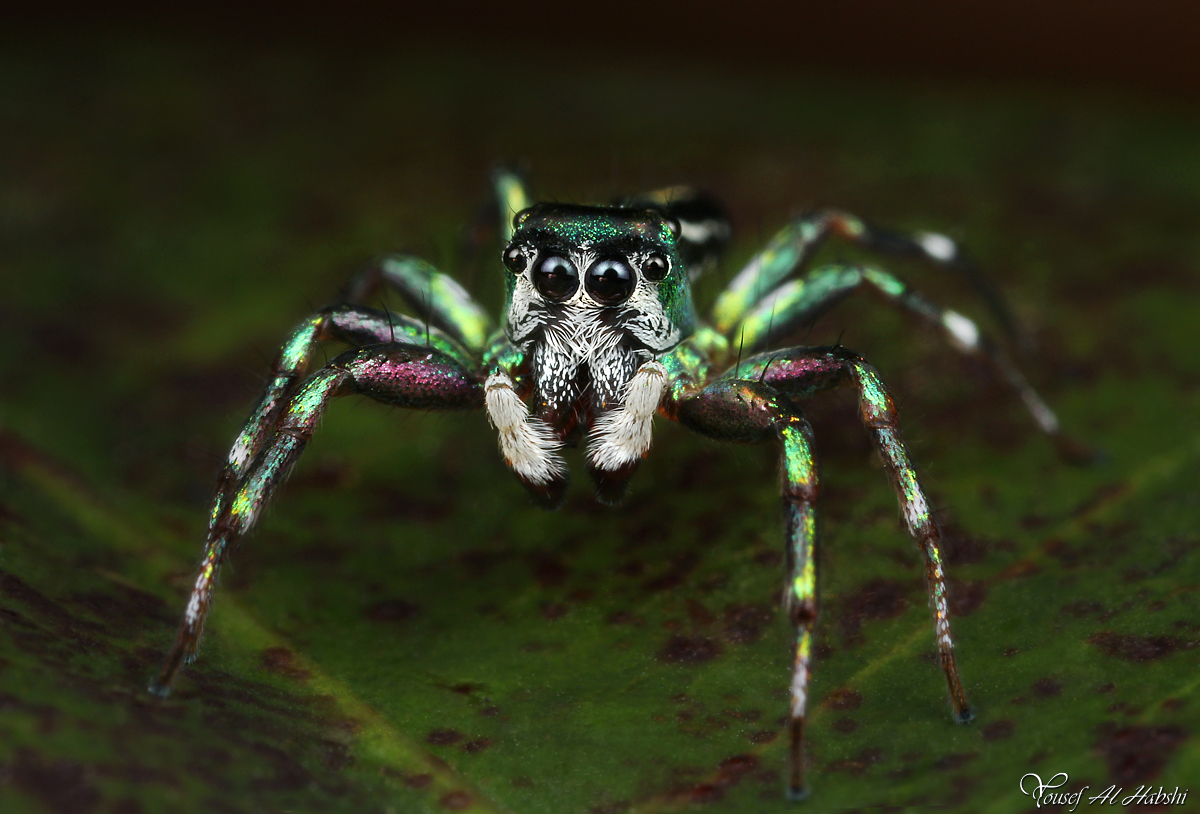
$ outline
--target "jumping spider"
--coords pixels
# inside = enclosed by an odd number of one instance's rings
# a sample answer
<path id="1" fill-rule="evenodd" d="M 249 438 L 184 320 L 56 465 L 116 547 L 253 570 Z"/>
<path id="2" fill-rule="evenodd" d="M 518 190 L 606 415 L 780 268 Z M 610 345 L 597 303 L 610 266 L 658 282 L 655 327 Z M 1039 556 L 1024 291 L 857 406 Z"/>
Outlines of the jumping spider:
<path id="1" fill-rule="evenodd" d="M 1059 440 L 1058 422 L 1049 408 L 970 319 L 928 301 L 895 276 L 875 266 L 833 264 L 806 271 L 810 255 L 831 235 L 872 250 L 917 257 L 968 276 L 1007 328 L 1012 328 L 999 297 L 965 264 L 951 239 L 931 233 L 905 237 L 875 229 L 846 213 L 827 211 L 796 218 L 773 238 L 717 297 L 709 325 L 697 320 L 689 282 L 726 242 L 729 227 L 718 205 L 686 188 L 672 188 L 601 207 L 529 202 L 523 185 L 513 174 L 499 171 L 494 179 L 502 213 L 506 294 L 500 329 L 453 279 L 413 256 L 388 257 L 353 280 L 341 301 L 305 320 L 284 344 L 261 397 L 238 436 L 217 481 L 204 556 L 175 642 L 151 691 L 166 696 L 181 665 L 194 657 L 220 565 L 231 546 L 246 534 L 307 443 L 332 397 L 359 394 L 393 406 L 431 410 L 485 409 L 507 464 L 538 503 L 549 509 L 560 505 L 569 479 L 559 449 L 585 441 L 587 467 L 601 502 L 615 503 L 651 445 L 652 418 L 657 414 L 712 438 L 745 443 L 771 439 L 781 445 L 787 576 L 784 603 L 795 633 L 791 696 L 789 797 L 805 795 L 803 745 L 813 625 L 817 615 L 814 514 L 818 488 L 812 431 L 797 403 L 816 392 L 847 384 L 857 392 L 861 413 L 897 495 L 905 522 L 923 556 L 938 649 L 955 721 L 966 722 L 972 717 L 956 667 L 937 526 L 900 436 L 892 398 L 872 366 L 842 346 L 773 348 L 854 290 L 870 289 L 941 330 L 957 350 L 986 358 L 1019 396 L 1042 431 Z M 396 287 L 419 318 L 360 306 L 383 283 Z M 311 353 L 321 340 L 338 340 L 353 347 L 310 373 Z"/>

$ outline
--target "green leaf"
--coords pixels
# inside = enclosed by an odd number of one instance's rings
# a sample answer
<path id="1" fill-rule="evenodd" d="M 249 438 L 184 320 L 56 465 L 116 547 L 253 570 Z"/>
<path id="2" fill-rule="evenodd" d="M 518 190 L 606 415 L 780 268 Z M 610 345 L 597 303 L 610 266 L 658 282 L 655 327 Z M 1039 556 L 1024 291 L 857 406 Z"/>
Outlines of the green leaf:
<path id="1" fill-rule="evenodd" d="M 664 423 L 623 507 L 601 508 L 581 481 L 559 513 L 535 510 L 501 462 L 484 416 L 407 414 L 356 401 L 335 404 L 271 513 L 226 566 L 202 652 L 165 703 L 144 692 L 171 640 L 200 550 L 210 483 L 276 346 L 363 261 L 399 243 L 439 264 L 495 305 L 500 283 L 492 245 L 475 250 L 460 230 L 484 200 L 490 162 L 528 155 L 536 188 L 557 199 L 597 199 L 684 180 L 728 198 L 739 229 L 730 264 L 697 287 L 702 304 L 799 204 L 833 205 L 898 228 L 943 230 L 964 242 L 1012 300 L 1037 349 L 1019 360 L 1075 436 L 1107 452 L 1105 463 L 1081 468 L 1062 463 L 1002 385 L 881 303 L 847 301 L 804 342 L 842 342 L 868 355 L 897 394 L 904 434 L 945 526 L 959 664 L 978 718 L 966 727 L 951 723 L 919 561 L 848 396 L 809 403 L 822 464 L 821 604 L 809 740 L 813 811 L 888 805 L 1002 812 L 1030 809 L 1020 777 L 1068 772 L 1071 788 L 1186 786 L 1197 774 L 1200 547 L 1200 360 L 1194 330 L 1200 256 L 1200 126 L 1193 115 L 1104 101 L 762 78 L 749 87 L 677 74 L 666 96 L 640 72 L 549 77 L 511 103 L 511 80 L 481 60 L 362 56 L 343 70 L 303 54 L 231 54 L 153 41 L 53 63 L 31 48 L 2 56 L 0 150 L 21 157 L 3 191 L 0 395 L 0 811 L 400 811 L 625 812 L 801 810 L 783 803 L 791 633 L 780 609 L 782 530 L 774 449 L 714 445 Z M 965 287 L 914 264 L 888 264 L 935 300 L 983 319 Z M 547 132 L 528 112 L 563 98 L 587 100 Z"/>

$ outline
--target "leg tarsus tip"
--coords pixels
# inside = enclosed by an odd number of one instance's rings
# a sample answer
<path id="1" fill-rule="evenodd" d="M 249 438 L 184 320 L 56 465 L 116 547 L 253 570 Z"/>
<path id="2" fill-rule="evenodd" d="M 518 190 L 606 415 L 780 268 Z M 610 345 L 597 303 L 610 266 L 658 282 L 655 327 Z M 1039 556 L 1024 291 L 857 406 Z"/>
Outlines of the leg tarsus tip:
<path id="1" fill-rule="evenodd" d="M 955 719 L 958 724 L 967 724 L 974 720 L 974 712 L 968 708 L 955 714 Z"/>
<path id="2" fill-rule="evenodd" d="M 809 795 L 809 789 L 805 786 L 788 786 L 786 793 L 786 799 L 791 802 L 800 802 L 806 800 Z"/>
<path id="3" fill-rule="evenodd" d="M 160 683 L 159 679 L 153 679 L 147 687 L 148 692 L 158 698 L 163 699 L 167 699 L 170 695 L 173 688 L 169 685 Z"/>
<path id="4" fill-rule="evenodd" d="M 1060 434 L 1054 437 L 1054 443 L 1060 459 L 1070 465 L 1084 467 L 1105 465 L 1110 459 L 1110 455 L 1106 450 L 1090 446 L 1067 436 Z"/>

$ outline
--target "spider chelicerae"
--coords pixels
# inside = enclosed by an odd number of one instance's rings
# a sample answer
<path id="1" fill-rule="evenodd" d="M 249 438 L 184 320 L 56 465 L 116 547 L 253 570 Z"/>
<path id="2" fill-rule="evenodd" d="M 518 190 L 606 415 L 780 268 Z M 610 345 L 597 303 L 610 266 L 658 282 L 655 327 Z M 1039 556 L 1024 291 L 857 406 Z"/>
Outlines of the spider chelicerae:
<path id="1" fill-rule="evenodd" d="M 887 271 L 871 265 L 831 264 L 808 270 L 812 253 L 830 236 L 887 254 L 918 257 L 967 276 L 1011 334 L 1012 322 L 1000 298 L 946 236 L 931 233 L 903 236 L 874 228 L 843 212 L 825 211 L 798 217 L 781 230 L 719 294 L 707 324 L 696 318 L 690 281 L 712 263 L 730 233 L 720 206 L 689 188 L 669 188 L 601 207 L 531 202 L 519 177 L 504 170 L 494 176 L 506 246 L 502 255 L 506 293 L 499 330 L 460 285 L 422 260 L 408 256 L 387 257 L 352 280 L 341 300 L 304 320 L 282 347 L 261 397 L 244 425 L 218 478 L 203 558 L 176 640 L 151 691 L 166 696 L 181 665 L 194 657 L 220 565 L 233 544 L 247 533 L 302 451 L 332 398 L 355 394 L 400 407 L 430 410 L 486 409 L 506 462 L 540 506 L 557 508 L 569 482 L 560 448 L 585 442 L 587 468 L 601 502 L 616 503 L 651 445 L 652 419 L 657 414 L 712 438 L 740 442 L 774 441 L 781 447 L 786 560 L 785 607 L 795 632 L 791 689 L 789 797 L 805 796 L 804 731 L 817 599 L 815 516 L 818 483 L 812 431 L 798 403 L 816 392 L 845 385 L 856 390 L 861 414 L 898 497 L 904 521 L 923 556 L 937 644 L 955 721 L 972 718 L 955 661 L 937 524 L 900 436 L 894 402 L 872 366 L 844 346 L 774 348 L 851 292 L 869 289 L 942 331 L 957 350 L 985 358 L 1021 399 L 1042 431 L 1060 442 L 1057 418 L 1009 361 L 966 316 L 934 304 Z M 417 314 L 412 317 L 362 306 L 384 284 L 395 287 Z M 312 351 L 325 339 L 353 347 L 312 371 Z"/>

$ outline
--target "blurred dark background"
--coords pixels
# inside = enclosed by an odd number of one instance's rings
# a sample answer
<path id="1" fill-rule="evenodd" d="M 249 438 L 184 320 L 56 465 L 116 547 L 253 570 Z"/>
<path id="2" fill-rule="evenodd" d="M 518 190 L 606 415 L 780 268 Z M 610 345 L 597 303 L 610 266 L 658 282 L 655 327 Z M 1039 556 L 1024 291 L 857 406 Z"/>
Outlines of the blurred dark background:
<path id="1" fill-rule="evenodd" d="M 365 50 L 454 47 L 525 58 L 543 57 L 548 70 L 678 64 L 752 70 L 779 67 L 870 77 L 1009 80 L 1085 88 L 1103 88 L 1188 99 L 1200 97 L 1200 73 L 1195 50 L 1200 28 L 1200 4 L 1186 0 L 1017 0 L 990 2 L 852 0 L 848 2 L 650 3 L 627 0 L 571 4 L 537 0 L 503 3 L 391 3 L 373 0 L 326 3 L 257 2 L 248 4 L 225 0 L 194 4 L 168 4 L 139 0 L 97 4 L 61 1 L 8 8 L 3 38 L 26 42 L 30 35 L 163 34 L 218 40 L 247 47 L 282 45 L 316 47 L 348 57 Z"/>

